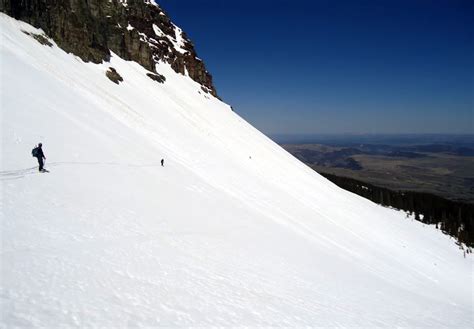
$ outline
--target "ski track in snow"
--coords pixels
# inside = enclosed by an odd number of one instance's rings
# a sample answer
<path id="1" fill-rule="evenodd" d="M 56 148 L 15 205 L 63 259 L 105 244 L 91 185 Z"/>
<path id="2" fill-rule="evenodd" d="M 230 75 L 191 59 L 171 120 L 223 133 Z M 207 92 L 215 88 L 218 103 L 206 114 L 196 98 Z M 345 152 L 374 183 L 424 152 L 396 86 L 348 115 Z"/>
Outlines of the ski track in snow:
<path id="1" fill-rule="evenodd" d="M 200 85 L 183 75 L 176 74 L 167 64 L 159 64 L 158 71 L 167 77 L 165 84 L 158 84 L 147 77 L 145 68 L 112 55 L 111 63 L 90 64 L 55 47 L 45 47 L 20 31 L 41 32 L 0 13 L 1 127 L 0 207 L 1 233 L 0 327 L 42 328 L 77 327 L 112 328 L 198 326 L 299 327 L 393 327 L 470 328 L 473 323 L 473 256 L 464 257 L 452 239 L 431 227 L 408 218 L 404 213 L 384 208 L 338 188 L 277 146 L 218 100 L 199 93 Z M 30 149 L 42 141 L 50 174 L 39 173 Z M 104 76 L 111 65 L 125 78 L 118 87 Z"/>

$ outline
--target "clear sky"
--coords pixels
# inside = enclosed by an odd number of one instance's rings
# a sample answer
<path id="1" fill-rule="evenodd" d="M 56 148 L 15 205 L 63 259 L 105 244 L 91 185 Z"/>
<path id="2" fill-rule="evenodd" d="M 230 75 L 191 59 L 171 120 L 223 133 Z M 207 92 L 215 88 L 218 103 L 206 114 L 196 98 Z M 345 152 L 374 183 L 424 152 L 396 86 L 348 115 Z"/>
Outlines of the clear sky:
<path id="1" fill-rule="evenodd" d="M 188 35 L 195 44 L 198 54 L 205 62 L 213 77 L 219 95 L 247 120 L 267 134 L 369 133 L 474 133 L 474 95 L 474 0 L 392 0 L 355 0 L 351 1 L 323 0 L 157 0 L 159 4 Z"/>

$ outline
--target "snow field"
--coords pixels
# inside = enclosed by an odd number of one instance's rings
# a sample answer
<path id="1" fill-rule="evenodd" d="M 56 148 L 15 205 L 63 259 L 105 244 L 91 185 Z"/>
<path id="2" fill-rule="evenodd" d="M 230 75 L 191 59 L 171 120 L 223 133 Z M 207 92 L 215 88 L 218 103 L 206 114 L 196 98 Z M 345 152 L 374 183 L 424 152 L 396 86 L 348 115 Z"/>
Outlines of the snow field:
<path id="1" fill-rule="evenodd" d="M 167 64 L 161 63 L 156 70 L 167 77 L 163 85 L 151 80 L 142 66 L 113 56 L 110 63 L 90 64 L 55 47 L 45 47 L 21 31 L 41 33 L 33 27 L 0 14 L 1 114 L 1 238 L 0 325 L 7 327 L 65 327 L 254 326 L 377 327 L 471 327 L 473 322 L 472 285 L 472 257 L 464 258 L 453 240 L 433 228 L 405 218 L 405 214 L 380 206 L 340 189 L 298 161 L 230 110 L 228 105 L 201 91 L 200 86 L 189 78 L 175 73 Z M 49 174 L 38 174 L 30 150 L 39 142 L 43 142 Z M 125 80 L 119 85 L 112 83 L 104 74 L 111 65 Z"/>

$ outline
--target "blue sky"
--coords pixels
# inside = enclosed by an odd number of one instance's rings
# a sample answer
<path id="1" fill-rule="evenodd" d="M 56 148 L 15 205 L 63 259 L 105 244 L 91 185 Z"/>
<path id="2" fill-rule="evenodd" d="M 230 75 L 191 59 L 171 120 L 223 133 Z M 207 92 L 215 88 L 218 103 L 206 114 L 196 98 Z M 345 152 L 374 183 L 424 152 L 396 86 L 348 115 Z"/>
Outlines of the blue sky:
<path id="1" fill-rule="evenodd" d="M 176 24 L 183 28 L 196 46 L 198 54 L 205 62 L 214 79 L 219 95 L 247 120 L 267 134 L 373 133 L 473 133 L 474 21 L 474 1 L 445 0 L 345 1 L 291 0 L 245 0 L 237 1 L 215 0 L 159 0 L 160 4 Z"/>

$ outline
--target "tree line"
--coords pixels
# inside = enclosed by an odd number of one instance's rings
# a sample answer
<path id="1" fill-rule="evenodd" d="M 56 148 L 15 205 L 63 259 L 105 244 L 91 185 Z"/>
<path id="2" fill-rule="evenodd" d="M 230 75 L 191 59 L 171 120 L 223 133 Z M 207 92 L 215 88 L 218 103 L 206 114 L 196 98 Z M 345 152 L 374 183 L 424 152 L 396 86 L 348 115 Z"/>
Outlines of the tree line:
<path id="1" fill-rule="evenodd" d="M 414 215 L 415 219 L 424 223 L 434 225 L 443 232 L 457 239 L 458 243 L 463 243 L 469 247 L 474 247 L 474 204 L 467 203 L 449 200 L 429 193 L 406 191 L 396 191 L 366 183 L 352 178 L 336 176 L 331 174 L 320 173 L 325 177 L 340 187 L 370 200 L 381 205 L 391 207 L 408 212 Z"/>

